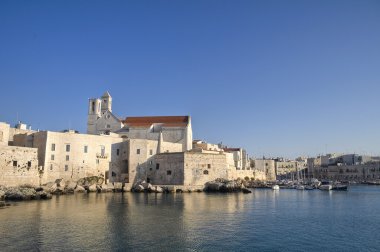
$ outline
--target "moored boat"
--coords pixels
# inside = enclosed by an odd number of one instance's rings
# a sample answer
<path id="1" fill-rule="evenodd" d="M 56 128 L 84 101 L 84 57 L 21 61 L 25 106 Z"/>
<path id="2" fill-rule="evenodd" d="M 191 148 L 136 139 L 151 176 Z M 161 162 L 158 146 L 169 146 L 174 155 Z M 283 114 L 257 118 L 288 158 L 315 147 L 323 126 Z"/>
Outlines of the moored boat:
<path id="1" fill-rule="evenodd" d="M 332 185 L 330 184 L 323 184 L 325 185 L 320 185 L 319 188 L 321 190 L 328 190 L 326 191 L 332 190 Z"/>
<path id="2" fill-rule="evenodd" d="M 277 185 L 273 185 L 272 188 L 272 190 L 279 190 L 281 188 Z"/>

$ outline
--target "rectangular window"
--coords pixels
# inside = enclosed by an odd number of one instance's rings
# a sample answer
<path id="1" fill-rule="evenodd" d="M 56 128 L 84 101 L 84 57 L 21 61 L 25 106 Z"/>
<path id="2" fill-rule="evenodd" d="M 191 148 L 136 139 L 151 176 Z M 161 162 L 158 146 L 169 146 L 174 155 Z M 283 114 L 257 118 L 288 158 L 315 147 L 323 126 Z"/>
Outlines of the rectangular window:
<path id="1" fill-rule="evenodd" d="M 66 155 L 66 161 L 69 161 L 69 155 Z"/>
<path id="2" fill-rule="evenodd" d="M 27 164 L 29 169 L 31 166 L 31 161 L 27 161 L 29 162 Z"/>
<path id="3" fill-rule="evenodd" d="M 54 154 L 51 155 L 51 160 L 54 160 L 55 158 Z"/>
<path id="4" fill-rule="evenodd" d="M 17 161 L 13 161 L 13 166 L 16 167 L 17 167 Z"/>
<path id="5" fill-rule="evenodd" d="M 171 175 L 172 174 L 171 170 L 168 170 L 167 173 L 167 175 Z"/>
<path id="6" fill-rule="evenodd" d="M 65 165 L 65 171 L 68 171 L 68 165 Z"/>
<path id="7" fill-rule="evenodd" d="M 117 156 L 119 156 L 120 152 L 120 150 L 118 148 L 116 152 Z"/>
<path id="8" fill-rule="evenodd" d="M 101 156 L 104 157 L 105 155 L 105 146 L 100 146 L 101 148 Z"/>
<path id="9" fill-rule="evenodd" d="M 66 152 L 70 152 L 70 144 L 66 144 Z"/>
<path id="10" fill-rule="evenodd" d="M 211 168 L 211 164 L 208 164 L 207 167 L 210 168 Z"/>
<path id="11" fill-rule="evenodd" d="M 84 147 L 84 153 L 88 153 L 88 146 L 86 144 Z"/>
<path id="12" fill-rule="evenodd" d="M 137 149 L 137 154 L 140 154 L 140 149 Z"/>
<path id="13" fill-rule="evenodd" d="M 54 142 L 51 146 L 51 151 L 55 151 L 55 145 Z"/>
<path id="14" fill-rule="evenodd" d="M 99 164 L 99 159 L 96 159 L 96 164 Z"/>
<path id="15" fill-rule="evenodd" d="M 53 164 L 50 164 L 50 170 L 53 170 Z"/>
<path id="16" fill-rule="evenodd" d="M 153 151 L 154 150 L 150 149 L 150 155 L 153 155 Z"/>
<path id="17" fill-rule="evenodd" d="M 160 169 L 159 168 L 159 163 L 156 163 L 156 170 Z"/>
<path id="18" fill-rule="evenodd" d="M 108 123 L 106 126 L 107 129 L 111 128 L 111 127 Z"/>

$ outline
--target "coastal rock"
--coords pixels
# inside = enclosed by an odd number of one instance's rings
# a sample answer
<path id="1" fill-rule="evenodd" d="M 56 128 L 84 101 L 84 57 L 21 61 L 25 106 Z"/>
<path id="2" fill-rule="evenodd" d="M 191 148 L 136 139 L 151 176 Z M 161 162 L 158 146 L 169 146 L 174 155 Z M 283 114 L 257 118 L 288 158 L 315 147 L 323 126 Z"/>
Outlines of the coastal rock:
<path id="1" fill-rule="evenodd" d="M 213 181 L 208 182 L 205 184 L 205 188 L 204 190 L 208 192 L 234 192 L 241 191 L 243 187 L 244 188 L 245 188 L 241 180 L 232 180 L 220 179 L 220 178 Z"/>
<path id="2" fill-rule="evenodd" d="M 104 183 L 104 179 L 105 178 L 96 176 L 92 176 L 90 177 L 86 177 L 82 178 L 77 181 L 77 184 L 83 187 L 94 185 L 94 184 L 98 185 L 102 185 Z"/>
<path id="3" fill-rule="evenodd" d="M 56 187 L 64 188 L 66 184 L 64 180 L 62 179 L 57 179 L 55 182 L 55 184 L 58 186 Z"/>
<path id="4" fill-rule="evenodd" d="M 45 191 L 38 191 L 37 193 L 37 197 L 38 199 L 42 199 L 45 200 L 50 199 L 52 198 L 52 194 L 49 193 Z"/>
<path id="5" fill-rule="evenodd" d="M 66 188 L 69 190 L 75 190 L 75 189 L 77 185 L 77 183 L 73 181 L 69 181 L 67 184 Z"/>
<path id="6" fill-rule="evenodd" d="M 123 191 L 124 192 L 130 192 L 131 190 L 132 189 L 130 184 L 124 184 Z"/>
<path id="7" fill-rule="evenodd" d="M 163 193 L 163 189 L 159 186 L 155 186 L 155 192 L 158 193 Z"/>
<path id="8" fill-rule="evenodd" d="M 245 194 L 252 193 L 252 191 L 246 188 L 242 188 L 242 192 Z"/>
<path id="9" fill-rule="evenodd" d="M 79 185 L 78 184 L 75 190 L 75 192 L 79 193 L 83 193 L 86 192 L 85 188 Z"/>
<path id="10" fill-rule="evenodd" d="M 138 186 L 134 187 L 134 191 L 137 192 L 142 192 L 146 189 L 141 185 L 136 185 Z"/>
<path id="11" fill-rule="evenodd" d="M 89 192 L 97 192 L 98 188 L 97 190 L 97 186 L 98 185 L 94 184 L 88 187 L 88 189 Z"/>
<path id="12" fill-rule="evenodd" d="M 123 188 L 123 186 L 121 182 L 114 182 L 114 191 L 117 192 L 122 192 Z"/>
<path id="13" fill-rule="evenodd" d="M 103 188 L 108 192 L 112 192 L 114 190 L 114 186 L 111 184 L 106 184 L 108 185 L 103 185 L 102 188 Z"/>

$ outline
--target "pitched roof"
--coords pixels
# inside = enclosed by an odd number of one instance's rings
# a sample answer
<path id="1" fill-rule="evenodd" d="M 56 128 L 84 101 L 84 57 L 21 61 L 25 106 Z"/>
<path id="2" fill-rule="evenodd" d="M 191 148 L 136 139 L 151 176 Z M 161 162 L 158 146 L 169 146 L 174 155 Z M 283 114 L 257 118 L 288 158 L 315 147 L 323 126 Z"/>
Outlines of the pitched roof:
<path id="1" fill-rule="evenodd" d="M 107 91 L 103 94 L 102 98 L 111 97 L 108 91 Z"/>
<path id="2" fill-rule="evenodd" d="M 149 127 L 153 124 L 162 124 L 163 127 L 186 127 L 189 123 L 190 121 L 189 116 L 148 116 L 146 117 L 128 117 L 122 122 L 125 124 L 130 127 Z"/>

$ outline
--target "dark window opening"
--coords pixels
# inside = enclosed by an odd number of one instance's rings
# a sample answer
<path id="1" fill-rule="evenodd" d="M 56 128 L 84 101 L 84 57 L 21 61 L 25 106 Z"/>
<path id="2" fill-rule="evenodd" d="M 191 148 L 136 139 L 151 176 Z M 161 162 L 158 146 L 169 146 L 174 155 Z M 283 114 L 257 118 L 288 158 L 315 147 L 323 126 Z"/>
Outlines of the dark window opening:
<path id="1" fill-rule="evenodd" d="M 204 170 L 203 173 L 204 175 L 208 175 L 209 174 L 208 170 Z"/>
<path id="2" fill-rule="evenodd" d="M 111 175 L 113 176 L 111 177 L 116 177 L 116 173 L 112 171 Z"/>
<path id="3" fill-rule="evenodd" d="M 206 166 L 210 169 L 211 168 L 211 164 L 209 164 Z"/>
<path id="4" fill-rule="evenodd" d="M 159 168 L 159 163 L 157 163 L 156 166 L 156 170 L 160 169 Z"/>
<path id="5" fill-rule="evenodd" d="M 68 171 L 68 165 L 65 165 L 65 171 Z"/>
<path id="6" fill-rule="evenodd" d="M 17 167 L 17 161 L 13 161 L 13 166 L 16 167 Z"/>
<path id="7" fill-rule="evenodd" d="M 32 166 L 31 161 L 28 161 L 28 167 L 30 168 Z"/>
<path id="8" fill-rule="evenodd" d="M 140 149 L 137 149 L 137 154 L 140 154 Z"/>
<path id="9" fill-rule="evenodd" d="M 55 145 L 54 142 L 51 146 L 51 151 L 55 151 Z"/>
<path id="10" fill-rule="evenodd" d="M 153 155 L 153 151 L 154 150 L 150 149 L 150 155 Z"/>
<path id="11" fill-rule="evenodd" d="M 171 169 L 170 171 L 169 169 L 167 172 L 167 175 L 171 175 L 172 173 Z"/>
<path id="12" fill-rule="evenodd" d="M 120 152 L 120 150 L 118 148 L 116 152 L 117 156 L 119 156 Z"/>
<path id="13" fill-rule="evenodd" d="M 68 143 L 66 146 L 66 152 L 70 152 L 70 145 Z"/>

